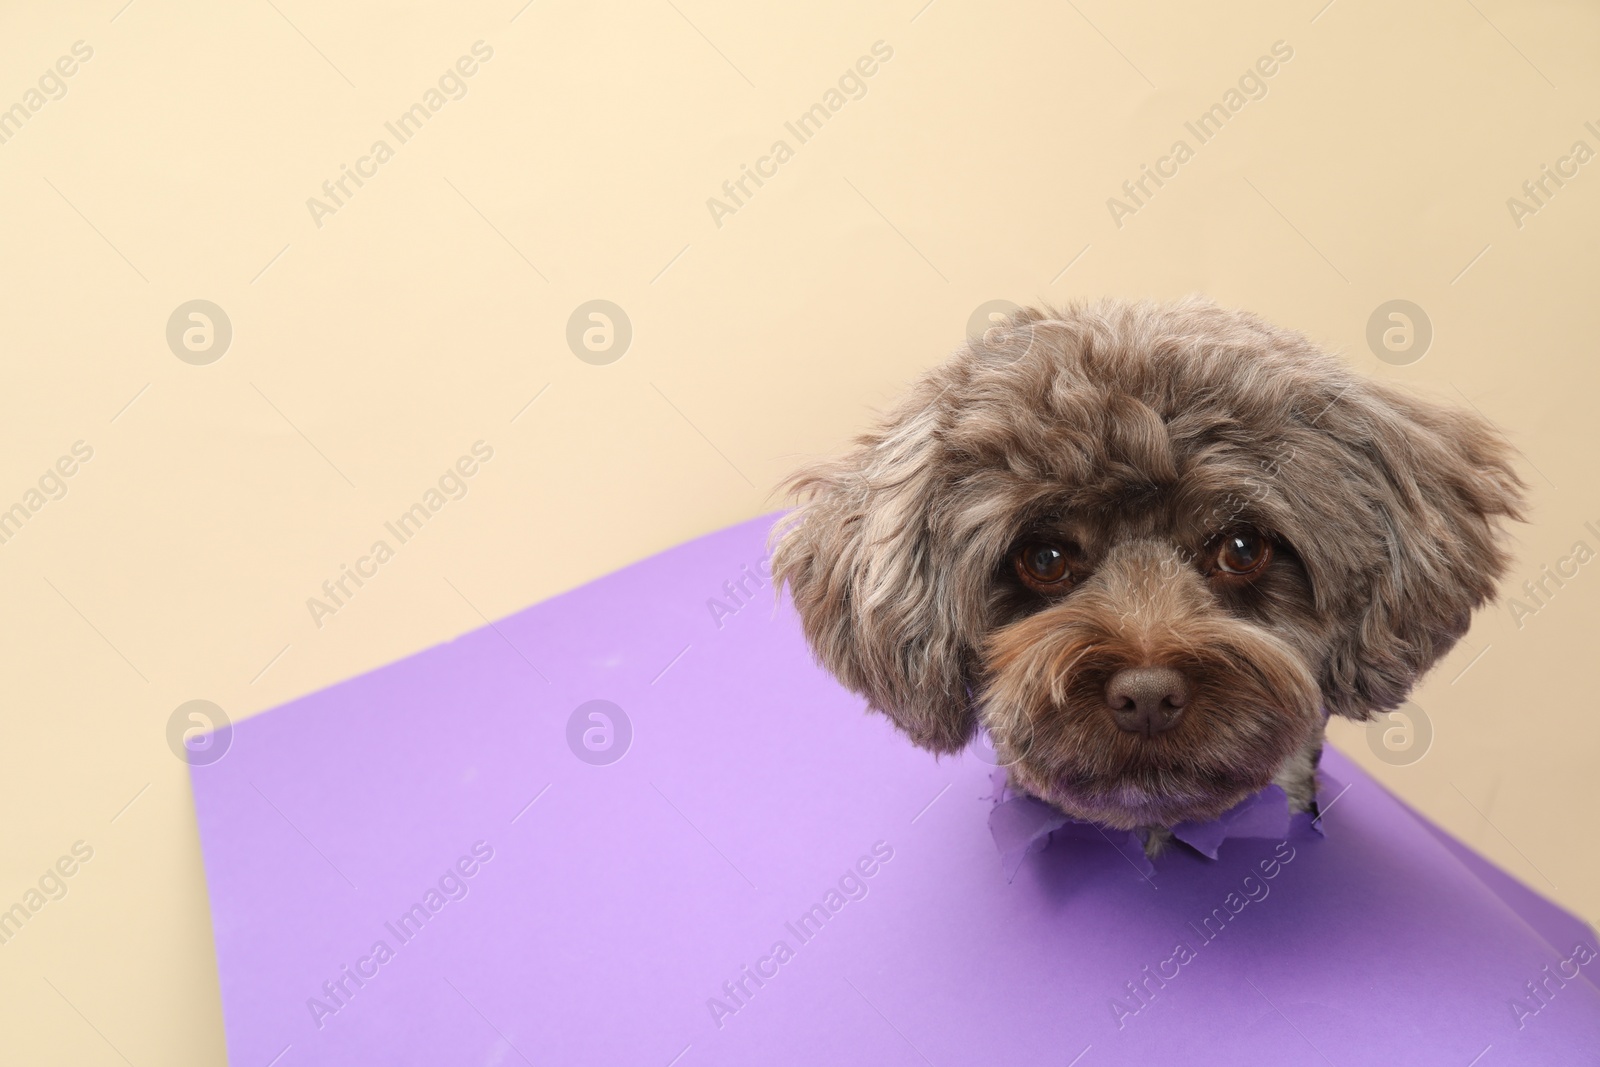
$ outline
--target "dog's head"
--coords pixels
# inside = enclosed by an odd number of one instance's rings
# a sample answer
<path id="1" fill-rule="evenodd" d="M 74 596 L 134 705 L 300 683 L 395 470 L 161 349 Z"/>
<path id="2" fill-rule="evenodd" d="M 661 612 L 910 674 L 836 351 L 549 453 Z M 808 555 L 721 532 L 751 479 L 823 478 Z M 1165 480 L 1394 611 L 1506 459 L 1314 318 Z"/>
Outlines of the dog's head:
<path id="1" fill-rule="evenodd" d="M 1319 731 L 1324 712 L 1361 719 L 1398 705 L 1423 673 L 1453 646 L 1506 567 L 1498 519 L 1519 516 L 1521 482 L 1509 463 L 1509 447 L 1484 419 L 1357 376 L 1304 338 L 1255 317 L 1194 301 L 1165 305 L 1110 302 L 1062 311 L 1022 310 L 921 379 L 897 408 L 847 455 L 800 472 L 791 483 L 801 503 L 778 538 L 773 571 L 787 584 L 819 661 L 921 745 L 938 753 L 961 750 L 981 721 L 1022 786 L 1076 816 L 1126 828 L 1212 818 L 1260 787 Z"/>

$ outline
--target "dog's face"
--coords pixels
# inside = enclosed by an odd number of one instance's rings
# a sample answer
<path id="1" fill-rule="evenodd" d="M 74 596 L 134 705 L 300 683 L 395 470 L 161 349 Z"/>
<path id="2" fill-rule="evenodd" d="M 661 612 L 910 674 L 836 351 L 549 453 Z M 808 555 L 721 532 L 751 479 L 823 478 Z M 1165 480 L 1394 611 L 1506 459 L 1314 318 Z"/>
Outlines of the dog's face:
<path id="1" fill-rule="evenodd" d="M 1325 712 L 1361 719 L 1401 703 L 1419 676 L 1456 642 L 1506 566 L 1496 521 L 1517 516 L 1521 487 L 1500 436 L 1478 416 L 1433 404 L 1355 375 L 1300 336 L 1249 316 L 1195 301 L 1170 305 L 1107 303 L 1060 312 L 1023 311 L 924 377 L 895 411 L 848 455 L 801 472 L 794 484 L 803 501 L 777 543 L 774 570 L 788 585 L 818 659 L 922 746 L 941 753 L 961 749 L 981 722 L 1019 785 L 1079 817 L 1126 829 L 1213 818 L 1265 784 L 1319 733 Z"/>

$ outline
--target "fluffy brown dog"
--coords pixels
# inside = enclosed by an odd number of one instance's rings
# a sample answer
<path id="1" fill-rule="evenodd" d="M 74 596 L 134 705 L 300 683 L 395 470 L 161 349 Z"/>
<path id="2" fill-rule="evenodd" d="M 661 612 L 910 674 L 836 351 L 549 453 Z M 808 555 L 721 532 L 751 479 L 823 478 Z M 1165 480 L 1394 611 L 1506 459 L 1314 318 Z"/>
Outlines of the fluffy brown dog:
<path id="1" fill-rule="evenodd" d="M 847 455 L 800 471 L 790 484 L 801 503 L 778 538 L 773 571 L 788 586 L 818 660 L 927 750 L 957 752 L 983 724 L 1016 786 L 1075 816 L 1110 827 L 1151 830 L 1155 847 L 1175 823 L 1210 819 L 1275 781 L 1298 810 L 1310 809 L 1326 714 L 1361 720 L 1400 704 L 1421 675 L 1453 646 L 1506 567 L 1499 520 L 1519 517 L 1523 484 L 1511 467 L 1509 446 L 1485 420 L 1359 376 L 1298 334 L 1197 299 L 1173 304 L 1103 302 L 1086 307 L 1020 311 L 933 370 Z"/>

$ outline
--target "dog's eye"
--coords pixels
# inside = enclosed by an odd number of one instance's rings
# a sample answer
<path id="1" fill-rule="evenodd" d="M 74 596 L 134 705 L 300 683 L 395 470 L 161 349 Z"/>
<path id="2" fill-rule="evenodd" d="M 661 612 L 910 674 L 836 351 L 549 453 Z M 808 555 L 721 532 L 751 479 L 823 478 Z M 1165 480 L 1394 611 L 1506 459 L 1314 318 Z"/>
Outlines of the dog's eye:
<path id="1" fill-rule="evenodd" d="M 1219 572 L 1236 577 L 1246 577 L 1255 575 L 1263 569 L 1271 556 L 1271 543 L 1258 532 L 1246 530 L 1227 533 L 1220 541 L 1216 558 L 1216 567 Z"/>
<path id="2" fill-rule="evenodd" d="M 1016 571 L 1024 583 L 1037 591 L 1046 592 L 1058 591 L 1072 584 L 1068 548 L 1059 545 L 1046 543 L 1029 543 L 1015 551 L 1013 558 Z"/>

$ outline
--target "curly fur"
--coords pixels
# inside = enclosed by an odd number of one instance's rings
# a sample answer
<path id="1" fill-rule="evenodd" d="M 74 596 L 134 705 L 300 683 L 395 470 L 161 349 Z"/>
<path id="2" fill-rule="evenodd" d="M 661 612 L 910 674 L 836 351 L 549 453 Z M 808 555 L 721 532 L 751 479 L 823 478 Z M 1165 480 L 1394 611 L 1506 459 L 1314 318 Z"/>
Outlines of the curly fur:
<path id="1" fill-rule="evenodd" d="M 956 752 L 983 723 L 1019 786 L 1077 816 L 1115 827 L 1157 827 L 1214 816 L 1276 779 L 1305 807 L 1327 712 L 1362 720 L 1399 704 L 1424 672 L 1453 646 L 1508 565 L 1499 520 L 1521 517 L 1522 488 L 1503 437 L 1482 418 L 1359 376 L 1301 335 L 1197 299 L 1167 304 L 1108 301 L 1060 309 L 1022 310 L 927 373 L 849 453 L 798 472 L 789 484 L 800 504 L 776 534 L 774 572 L 788 587 L 818 661 L 927 750 Z M 1119 666 L 1176 666 L 1194 690 L 1178 727 L 1151 737 L 1118 730 L 1107 713 L 1103 686 Z M 1093 569 L 1064 598 L 1039 597 L 1014 577 L 1009 554 L 1034 537 L 1073 541 Z M 1197 564 L 1218 532 L 1242 525 L 1269 532 L 1279 549 L 1264 574 L 1246 589 L 1218 588 Z"/>

